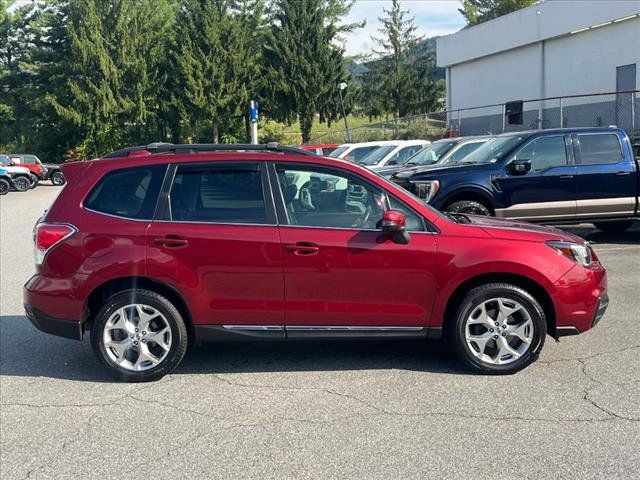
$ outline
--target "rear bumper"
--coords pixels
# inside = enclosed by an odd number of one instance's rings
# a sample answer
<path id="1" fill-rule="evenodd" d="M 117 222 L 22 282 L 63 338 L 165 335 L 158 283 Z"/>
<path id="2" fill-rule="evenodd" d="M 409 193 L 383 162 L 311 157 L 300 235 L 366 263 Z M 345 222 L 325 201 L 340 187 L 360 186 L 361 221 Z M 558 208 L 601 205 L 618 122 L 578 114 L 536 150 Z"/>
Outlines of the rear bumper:
<path id="1" fill-rule="evenodd" d="M 49 316 L 40 310 L 28 304 L 24 305 L 26 315 L 37 329 L 46 333 L 71 339 L 82 340 L 83 332 L 82 324 L 77 321 L 59 319 Z"/>
<path id="2" fill-rule="evenodd" d="M 81 339 L 83 334 L 82 313 L 83 303 L 74 297 L 69 285 L 69 279 L 54 279 L 38 275 L 34 275 L 25 285 L 23 289 L 23 302 L 26 314 L 30 321 L 40 330 L 47 333 L 73 339 Z"/>
<path id="3" fill-rule="evenodd" d="M 606 274 L 605 268 L 598 263 L 591 268 L 586 268 L 576 265 L 555 284 L 554 301 L 556 312 L 556 337 L 582 333 L 597 325 L 603 317 L 609 303 Z"/>

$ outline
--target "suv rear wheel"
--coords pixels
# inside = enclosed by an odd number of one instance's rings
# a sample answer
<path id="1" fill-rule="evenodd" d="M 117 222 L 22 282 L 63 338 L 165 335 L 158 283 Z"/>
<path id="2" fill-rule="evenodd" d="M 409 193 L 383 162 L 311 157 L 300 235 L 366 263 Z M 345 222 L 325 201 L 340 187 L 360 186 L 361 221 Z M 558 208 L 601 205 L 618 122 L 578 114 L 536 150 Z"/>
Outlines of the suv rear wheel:
<path id="1" fill-rule="evenodd" d="M 463 362 L 476 371 L 491 374 L 512 374 L 524 368 L 536 360 L 543 346 L 546 333 L 546 321 L 544 312 L 538 301 L 526 291 L 514 285 L 501 283 L 491 283 L 473 289 L 464 297 L 457 310 L 450 336 L 457 354 Z"/>
<path id="2" fill-rule="evenodd" d="M 188 338 L 185 324 L 179 312 L 171 302 L 164 297 L 152 291 L 132 289 L 118 293 L 109 298 L 95 318 L 91 327 L 91 343 L 95 353 L 101 360 L 115 375 L 118 379 L 131 382 L 139 382 L 156 380 L 171 372 L 181 361 L 186 351 Z"/>
<path id="3" fill-rule="evenodd" d="M 14 177 L 13 181 L 14 189 L 17 191 L 21 192 L 25 191 L 29 189 L 31 185 L 31 181 L 28 177 L 24 176 L 16 176 L 18 177 Z"/>
<path id="4" fill-rule="evenodd" d="M 7 179 L 3 178 L 0 178 L 0 195 L 4 195 L 8 193 L 11 187 L 10 183 Z"/>
<path id="5" fill-rule="evenodd" d="M 53 184 L 53 185 L 60 186 L 65 184 L 66 180 L 63 173 L 60 171 L 55 171 L 51 176 L 51 180 Z"/>

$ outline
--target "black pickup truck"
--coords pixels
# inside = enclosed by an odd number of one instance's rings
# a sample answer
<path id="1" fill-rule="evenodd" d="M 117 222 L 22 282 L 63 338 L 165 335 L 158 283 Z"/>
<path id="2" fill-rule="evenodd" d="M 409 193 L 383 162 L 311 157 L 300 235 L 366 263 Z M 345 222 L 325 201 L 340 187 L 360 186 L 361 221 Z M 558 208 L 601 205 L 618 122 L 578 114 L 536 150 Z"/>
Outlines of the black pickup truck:
<path id="1" fill-rule="evenodd" d="M 551 224 L 561 224 L 590 222 L 603 231 L 621 232 L 630 227 L 634 220 L 640 220 L 639 200 L 640 186 L 639 165 L 628 137 L 623 130 L 616 128 L 582 128 L 578 129 L 552 129 L 502 134 L 487 142 L 458 164 L 408 169 L 396 173 L 390 179 L 414 193 L 440 210 L 465 214 L 479 214 Z"/>

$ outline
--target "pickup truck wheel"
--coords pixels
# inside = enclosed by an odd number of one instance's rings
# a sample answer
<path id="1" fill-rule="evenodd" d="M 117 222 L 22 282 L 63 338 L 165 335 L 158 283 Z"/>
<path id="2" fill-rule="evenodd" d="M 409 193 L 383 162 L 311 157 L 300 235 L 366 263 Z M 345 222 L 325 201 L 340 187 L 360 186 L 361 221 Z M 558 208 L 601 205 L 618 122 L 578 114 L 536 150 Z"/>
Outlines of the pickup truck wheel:
<path id="1" fill-rule="evenodd" d="M 524 368 L 536 360 L 543 346 L 546 333 L 546 321 L 543 309 L 535 298 L 522 288 L 510 284 L 500 283 L 491 283 L 472 289 L 461 301 L 448 334 L 455 350 L 461 360 L 475 371 L 487 374 L 512 374 Z"/>
<path id="2" fill-rule="evenodd" d="M 8 193 L 11 187 L 11 186 L 8 180 L 4 178 L 0 178 L 0 195 L 4 195 Z"/>
<path id="3" fill-rule="evenodd" d="M 633 222 L 632 220 L 625 220 L 627 221 L 604 222 L 598 222 L 594 223 L 595 227 L 600 230 L 607 233 L 621 233 L 625 231 L 632 226 Z"/>
<path id="4" fill-rule="evenodd" d="M 119 380 L 131 382 L 143 382 L 156 380 L 171 372 L 180 362 L 186 353 L 188 337 L 184 320 L 174 305 L 164 297 L 152 291 L 132 289 L 115 294 L 109 298 L 98 313 L 91 326 L 91 342 L 94 352 Z"/>
<path id="5" fill-rule="evenodd" d="M 21 192 L 23 192 L 29 189 L 31 185 L 31 182 L 29 178 L 25 176 L 18 176 L 20 177 L 15 177 L 13 180 L 13 185 L 15 190 Z"/>
<path id="6" fill-rule="evenodd" d="M 447 211 L 453 213 L 471 214 L 478 215 L 491 216 L 491 212 L 489 208 L 480 202 L 467 200 L 461 201 L 456 201 L 448 205 L 445 209 Z"/>
<path id="7" fill-rule="evenodd" d="M 60 186 L 65 184 L 66 180 L 62 172 L 60 171 L 55 171 L 51 176 L 51 180 L 53 184 L 53 185 Z"/>

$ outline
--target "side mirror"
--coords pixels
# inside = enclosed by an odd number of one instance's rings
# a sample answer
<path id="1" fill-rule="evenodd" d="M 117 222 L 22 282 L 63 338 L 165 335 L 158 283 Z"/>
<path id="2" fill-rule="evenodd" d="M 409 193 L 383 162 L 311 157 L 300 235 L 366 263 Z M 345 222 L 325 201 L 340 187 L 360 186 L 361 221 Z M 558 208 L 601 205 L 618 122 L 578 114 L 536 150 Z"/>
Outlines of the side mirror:
<path id="1" fill-rule="evenodd" d="M 388 167 L 389 166 L 396 165 L 398 164 L 397 160 L 391 160 L 387 162 Z"/>
<path id="2" fill-rule="evenodd" d="M 394 243 L 403 244 L 408 244 L 410 239 L 409 235 L 406 231 L 406 217 L 402 212 L 395 210 L 389 210 L 384 213 L 382 219 L 378 222 L 377 227 L 381 229 L 384 232 L 392 234 L 392 239 Z"/>
<path id="3" fill-rule="evenodd" d="M 518 159 L 513 161 L 508 165 L 509 172 L 513 175 L 524 175 L 531 171 L 532 166 L 530 159 Z"/>

